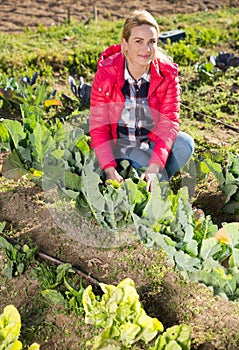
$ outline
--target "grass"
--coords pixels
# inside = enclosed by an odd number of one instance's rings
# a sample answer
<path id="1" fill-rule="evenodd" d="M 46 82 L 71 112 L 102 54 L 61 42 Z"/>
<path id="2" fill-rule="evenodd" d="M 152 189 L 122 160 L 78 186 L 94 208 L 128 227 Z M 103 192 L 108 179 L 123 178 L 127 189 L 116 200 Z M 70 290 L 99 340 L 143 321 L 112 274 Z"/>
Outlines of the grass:
<path id="1" fill-rule="evenodd" d="M 195 67 L 197 62 L 202 65 L 206 64 L 210 55 L 217 55 L 221 50 L 237 54 L 239 36 L 238 9 L 231 8 L 208 13 L 204 12 L 193 14 L 175 15 L 158 19 L 161 31 L 179 28 L 184 29 L 186 33 L 186 40 L 171 44 L 160 44 L 173 58 L 175 62 L 179 64 L 182 93 L 181 128 L 186 131 L 190 130 L 199 148 L 208 143 L 202 136 L 208 131 L 212 133 L 212 137 L 217 134 L 219 129 L 226 130 L 223 126 L 214 121 L 210 117 L 217 119 L 232 125 L 238 125 L 239 108 L 237 104 L 239 79 L 238 68 L 231 68 L 224 72 L 217 70 L 208 81 L 202 79 L 196 71 Z M 75 23 L 47 28 L 41 26 L 35 31 L 27 30 L 21 34 L 0 34 L 0 79 L 5 74 L 9 77 L 21 77 L 27 75 L 32 76 L 37 70 L 39 74 L 39 82 L 45 81 L 52 89 L 56 87 L 58 96 L 64 92 L 73 97 L 68 84 L 68 74 L 73 75 L 77 79 L 80 75 L 84 76 L 86 81 L 91 83 L 95 72 L 99 55 L 107 46 L 120 41 L 121 29 L 123 24 L 122 20 L 112 22 L 104 20 L 100 23 L 93 21 L 86 25 L 79 23 Z M 227 150 L 236 152 L 238 148 L 238 138 L 236 132 L 230 136 L 230 145 L 226 145 Z M 66 102 L 62 101 L 66 108 L 65 114 L 71 113 Z M 81 105 L 76 101 L 72 107 L 75 111 Z M 225 145 L 219 145 L 220 151 L 225 152 Z M 48 118 L 51 118 L 51 111 L 48 111 Z"/>
<path id="2" fill-rule="evenodd" d="M 195 140 L 197 154 L 206 151 L 223 154 L 227 151 L 238 152 L 238 134 L 213 121 L 210 116 L 239 127 L 238 90 L 233 90 L 239 83 L 238 67 L 213 75 L 211 80 L 203 81 L 195 70 L 195 62 L 206 63 L 209 55 L 217 55 L 221 50 L 238 53 L 239 32 L 238 9 L 216 11 L 208 13 L 204 12 L 190 15 L 181 15 L 157 18 L 162 32 L 174 28 L 180 28 L 186 30 L 187 38 L 184 42 L 163 45 L 165 50 L 169 52 L 180 66 L 180 78 L 182 89 L 181 129 L 192 134 Z M 46 29 L 41 26 L 35 31 L 26 31 L 21 34 L 0 34 L 0 77 L 6 74 L 10 77 L 32 76 L 36 70 L 40 73 L 39 81 L 46 81 L 50 87 L 57 86 L 57 94 L 61 96 L 62 92 L 71 93 L 68 83 L 69 73 L 77 77 L 82 74 L 88 82 L 92 82 L 99 53 L 109 45 L 120 41 L 122 21 L 109 22 L 111 21 L 96 22 L 92 21 L 86 26 L 74 23 Z M 222 336 L 221 330 L 215 326 L 205 332 L 205 327 L 207 314 L 219 317 L 215 310 L 211 311 L 216 302 L 209 291 L 195 284 L 187 282 L 181 277 L 170 280 L 171 268 L 165 267 L 163 254 L 149 251 L 144 253 L 142 248 L 132 247 L 116 252 L 112 265 L 104 276 L 109 282 L 121 279 L 126 276 L 133 275 L 137 276 L 140 295 L 148 312 L 162 314 L 162 321 L 169 325 L 177 321 L 191 323 L 194 328 L 194 343 L 198 345 L 210 338 L 219 341 Z M 15 303 L 21 313 L 23 326 L 21 335 L 25 345 L 37 341 L 45 344 L 45 349 L 51 349 L 57 345 L 59 349 L 71 349 L 73 344 L 81 349 L 86 349 L 85 344 L 97 331 L 84 323 L 83 316 L 76 316 L 59 307 L 47 305 L 40 293 L 40 288 L 27 274 L 18 278 L 16 287 L 15 280 L 8 281 L 0 274 L 1 295 L 5 298 L 4 303 Z M 6 192 L 3 196 L 7 200 L 17 185 L 14 181 L 0 178 L 0 192 Z M 80 114 L 80 102 L 75 100 L 74 111 L 66 108 L 68 114 Z M 56 251 L 58 255 L 64 257 L 67 253 L 68 247 L 61 245 Z M 49 234 L 62 243 L 66 241 L 54 230 Z M 208 191 L 208 184 L 205 180 L 200 191 Z M 100 266 L 94 269 L 99 275 L 102 271 Z M 234 312 L 238 317 L 238 309 L 235 305 Z M 200 295 L 201 305 L 196 304 Z M 176 295 L 180 290 L 181 300 Z M 172 318 L 176 311 L 177 319 Z M 200 319 L 200 314 L 205 318 Z M 90 112 L 86 109 L 86 115 Z"/>

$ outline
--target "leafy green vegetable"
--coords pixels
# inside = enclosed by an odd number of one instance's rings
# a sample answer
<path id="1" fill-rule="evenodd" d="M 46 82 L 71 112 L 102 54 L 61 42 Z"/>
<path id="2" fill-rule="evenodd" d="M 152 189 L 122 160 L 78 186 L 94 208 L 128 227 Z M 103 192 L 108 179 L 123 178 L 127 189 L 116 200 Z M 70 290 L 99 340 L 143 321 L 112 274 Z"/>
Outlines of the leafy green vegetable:
<path id="1" fill-rule="evenodd" d="M 24 139 L 25 139 L 26 135 L 26 134 L 23 130 L 21 123 L 16 120 L 11 120 L 5 119 L 3 122 L 3 124 L 6 128 L 7 129 L 13 143 L 14 149 L 18 149 L 19 142 Z"/>
<path id="2" fill-rule="evenodd" d="M 32 277 L 39 280 L 42 289 L 42 294 L 49 304 L 60 305 L 65 307 L 69 306 L 77 314 L 81 313 L 83 309 L 82 299 L 84 288 L 81 280 L 80 283 L 79 290 L 75 288 L 72 284 L 69 279 L 69 275 L 76 273 L 73 269 L 71 264 L 67 263 L 59 265 L 56 269 L 51 268 L 46 265 L 41 263 L 39 266 L 32 271 Z M 62 285 L 66 286 L 66 290 L 62 290 Z M 61 286 L 61 290 L 59 291 L 55 289 Z"/>
<path id="3" fill-rule="evenodd" d="M 222 165 L 212 161 L 208 159 L 201 163 L 201 168 L 204 173 L 212 172 L 218 180 L 218 184 L 219 188 L 225 196 L 225 200 L 226 204 L 224 207 L 224 211 L 231 214 L 239 212 L 239 156 L 228 152 L 227 157 L 227 161 Z"/>
<path id="4" fill-rule="evenodd" d="M 17 244 L 12 244 L 7 241 L 4 237 L 0 235 L 0 248 L 4 249 L 6 254 L 7 259 L 7 263 L 6 263 L 4 268 L 5 270 L 6 276 L 10 279 L 14 276 L 21 274 L 25 271 L 26 266 L 33 261 L 37 250 L 37 247 L 30 248 L 29 246 L 25 244 L 26 245 L 21 246 Z"/>
<path id="5" fill-rule="evenodd" d="M 12 305 L 7 305 L 4 309 L 3 313 L 0 316 L 0 349 L 3 350 L 21 350 L 22 348 L 22 344 L 18 339 L 20 334 L 21 324 L 21 320 L 20 315 L 17 309 Z M 39 350 L 40 348 L 39 344 L 34 343 L 27 349 L 32 350 Z"/>
<path id="6" fill-rule="evenodd" d="M 88 324 L 93 324 L 97 327 L 103 328 L 104 330 L 97 338 L 94 343 L 93 349 L 103 349 L 103 345 L 121 346 L 120 344 L 128 348 L 137 341 L 141 340 L 146 343 L 150 342 L 158 333 L 163 331 L 163 325 L 158 319 L 149 317 L 142 307 L 139 300 L 139 296 L 136 291 L 134 282 L 128 277 L 116 286 L 108 285 L 101 283 L 100 285 L 104 293 L 100 301 L 98 300 L 92 290 L 92 286 L 88 286 L 83 293 L 83 303 L 85 314 L 85 322 Z"/>
<path id="7" fill-rule="evenodd" d="M 150 347 L 150 350 L 190 350 L 191 344 L 191 330 L 189 326 L 183 324 L 181 325 L 176 325 L 169 328 L 161 335 L 158 337 L 155 343 L 154 347 Z"/>
<path id="8" fill-rule="evenodd" d="M 200 270 L 190 273 L 190 279 L 203 283 L 212 289 L 215 295 L 223 296 L 226 299 L 237 301 L 239 297 L 239 251 L 238 247 L 239 241 L 239 223 L 234 223 L 224 224 L 222 228 L 215 233 L 213 237 L 203 240 L 200 252 L 200 256 L 202 260 Z"/>
<path id="9" fill-rule="evenodd" d="M 21 325 L 21 321 L 20 316 L 16 308 L 12 305 L 9 305 L 4 308 L 4 312 L 0 316 L 0 347 L 2 350 L 9 349 L 15 349 L 17 350 L 22 348 L 22 344 L 21 343 L 18 339 L 20 333 Z"/>
<path id="10" fill-rule="evenodd" d="M 44 166 L 44 161 L 45 157 L 51 153 L 55 148 L 55 144 L 54 140 L 51 135 L 51 133 L 46 126 L 37 123 L 33 131 L 29 136 L 29 141 L 30 141 L 32 145 L 32 149 L 34 156 L 34 161 L 38 164 L 40 165 L 41 170 Z"/>
<path id="11" fill-rule="evenodd" d="M 38 267 L 33 269 L 32 272 L 32 277 L 39 280 L 41 288 L 44 289 L 53 289 L 59 286 L 64 280 L 64 278 L 68 272 L 74 272 L 70 263 L 67 263 L 59 265 L 56 269 L 50 267 L 42 263 L 39 263 Z"/>
<path id="12" fill-rule="evenodd" d="M 9 156 L 4 162 L 3 167 L 3 172 L 5 177 L 10 179 L 14 179 L 15 181 L 19 180 L 22 176 L 26 175 L 29 173 L 25 167 L 24 166 L 16 150 L 13 150 L 11 154 Z"/>
<path id="13" fill-rule="evenodd" d="M 6 221 L 2 221 L 4 222 L 0 222 L 0 232 L 1 234 L 4 230 L 6 225 Z"/>
<path id="14" fill-rule="evenodd" d="M 67 289 L 65 293 L 67 299 L 69 303 L 70 308 L 77 314 L 78 314 L 82 313 L 83 309 L 83 294 L 85 289 L 82 283 L 82 280 L 80 283 L 79 289 L 77 289 L 73 286 L 71 284 L 65 277 L 64 279 L 64 283 Z"/>
<path id="15" fill-rule="evenodd" d="M 114 181 L 104 182 L 94 154 L 90 149 L 90 138 L 84 130 L 80 128 L 59 120 L 50 121 L 44 118 L 45 114 L 44 102 L 49 100 L 54 103 L 55 97 L 47 92 L 45 84 L 33 89 L 30 83 L 26 86 L 16 79 L 9 80 L 5 77 L 2 82 L 7 86 L 0 90 L 1 98 L 6 102 L 20 106 L 22 122 L 4 119 L 0 124 L 0 133 L 1 147 L 10 149 L 11 153 L 8 159 L 3 162 L 3 175 L 18 180 L 23 176 L 33 180 L 47 191 L 56 188 L 62 201 L 56 201 L 55 208 L 65 206 L 70 203 L 72 208 L 87 219 L 97 223 L 107 230 L 107 239 L 111 242 L 118 238 L 124 228 L 133 227 L 134 239 L 141 239 L 147 247 L 165 250 L 175 270 L 179 270 L 186 277 L 203 280 L 208 286 L 209 280 L 207 274 L 211 272 L 217 279 L 222 277 L 215 268 L 222 268 L 225 276 L 236 276 L 239 265 L 239 253 L 238 234 L 237 230 L 231 235 L 232 245 L 228 245 L 217 241 L 214 237 L 217 227 L 208 216 L 199 221 L 195 221 L 186 186 L 182 188 L 174 195 L 167 182 L 161 182 L 155 183 L 154 192 L 147 191 L 147 183 L 139 178 L 143 169 L 136 170 L 126 161 L 122 162 L 122 175 L 126 180 L 120 184 Z M 226 160 L 222 157 L 212 158 L 208 156 L 199 166 L 202 174 L 213 173 L 218 182 L 219 188 L 225 196 L 226 205 L 225 210 L 232 213 L 239 211 L 239 156 L 229 153 Z M 7 270 L 8 276 L 24 271 L 24 262 L 18 260 L 16 246 L 9 254 Z M 216 293 L 223 293 L 231 299 L 237 298 L 237 281 L 235 287 L 230 288 L 222 282 L 221 288 L 214 288 Z M 197 67 L 204 69 L 203 74 L 210 72 L 210 65 L 206 67 Z M 230 270 L 225 270 L 223 265 L 226 260 Z"/>

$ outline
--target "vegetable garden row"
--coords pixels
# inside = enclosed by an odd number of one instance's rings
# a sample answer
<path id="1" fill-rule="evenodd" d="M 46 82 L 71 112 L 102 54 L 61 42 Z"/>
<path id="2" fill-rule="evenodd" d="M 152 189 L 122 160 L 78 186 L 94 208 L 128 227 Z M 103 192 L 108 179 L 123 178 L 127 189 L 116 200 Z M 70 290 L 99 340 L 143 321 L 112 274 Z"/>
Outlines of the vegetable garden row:
<path id="1" fill-rule="evenodd" d="M 122 175 L 126 180 L 120 184 L 114 181 L 104 182 L 94 154 L 89 145 L 88 125 L 89 109 L 78 102 L 78 108 L 72 108 L 77 102 L 63 93 L 59 98 L 55 90 L 50 90 L 43 78 L 39 83 L 35 73 L 32 78 L 12 77 L 5 73 L 0 76 L 0 106 L 5 111 L 11 111 L 11 118 L 3 117 L 0 124 L 0 150 L 10 152 L 3 164 L 3 176 L 17 180 L 24 178 L 35 183 L 44 190 L 46 197 L 50 194 L 49 210 L 53 212 L 57 221 L 67 213 L 67 220 L 71 221 L 72 230 L 79 228 L 82 217 L 88 223 L 94 222 L 104 229 L 105 235 L 98 237 L 96 233 L 90 233 L 97 247 L 113 247 L 124 243 L 124 232 L 130 232 L 132 241 L 140 241 L 149 249 L 164 250 L 171 265 L 187 279 L 205 284 L 217 295 L 237 303 L 239 299 L 239 222 L 223 223 L 221 227 L 214 223 L 211 215 L 195 217 L 190 193 L 191 187 L 211 175 L 216 179 L 218 188 L 225 197 L 224 211 L 231 214 L 239 213 L 239 156 L 236 147 L 217 154 L 203 151 L 199 140 L 198 149 L 193 158 L 178 177 L 174 178 L 170 184 L 166 182 L 155 182 L 153 192 L 148 192 L 146 182 L 140 178 L 142 169 L 136 171 L 126 161 L 122 162 Z M 71 266 L 62 265 L 58 270 L 56 280 L 46 284 L 43 294 L 50 299 L 56 299 L 64 305 L 65 299 L 55 288 L 64 282 L 67 289 L 66 298 L 74 309 L 84 309 L 86 323 L 93 324 L 105 329 L 95 341 L 93 349 L 119 349 L 123 346 L 127 348 L 140 340 L 147 344 L 156 337 L 158 332 L 162 333 L 157 339 L 151 350 L 170 349 L 190 349 L 191 330 L 184 324 L 168 329 L 163 333 L 163 326 L 159 320 L 149 317 L 140 304 L 133 280 L 128 278 L 120 282 L 117 287 L 112 285 L 100 284 L 104 294 L 101 299 L 93 293 L 90 286 L 76 291 L 67 281 L 67 274 L 71 273 Z M 238 80 L 238 67 L 232 67 L 223 72 L 214 66 L 202 63 L 196 67 L 200 85 L 191 87 L 191 94 L 197 87 L 200 92 L 208 83 L 212 91 L 226 75 L 235 85 Z M 4 237 L 0 235 L 0 247 L 5 250 L 8 258 L 5 271 L 11 279 L 16 271 L 21 274 L 24 270 L 24 260 L 33 256 L 37 252 L 28 248 L 20 253 Z M 195 35 L 189 30 L 188 35 L 190 44 L 178 43 L 165 45 L 179 59 L 181 53 L 185 67 L 193 62 Z M 2 324 L 0 330 L 4 335 L 4 328 L 7 323 L 11 324 L 11 310 L 6 309 L 1 317 Z M 230 114 L 236 116 L 238 111 L 235 102 L 236 96 L 230 92 Z M 206 46 L 213 37 L 208 30 L 198 40 Z M 190 89 L 187 73 L 185 68 L 185 79 L 182 83 L 183 89 Z M 84 63 L 90 69 L 92 63 L 87 55 Z M 19 329 L 8 343 L 17 341 Z M 193 184 L 188 190 L 187 179 L 193 179 Z M 225 102 L 218 115 L 225 109 Z M 210 113 L 210 105 L 204 112 Z M 65 228 L 64 223 L 59 223 L 59 226 Z M 238 28 L 238 21 L 232 25 Z M 5 232 L 3 223 L 1 232 Z M 63 106 L 66 112 L 61 113 Z"/>

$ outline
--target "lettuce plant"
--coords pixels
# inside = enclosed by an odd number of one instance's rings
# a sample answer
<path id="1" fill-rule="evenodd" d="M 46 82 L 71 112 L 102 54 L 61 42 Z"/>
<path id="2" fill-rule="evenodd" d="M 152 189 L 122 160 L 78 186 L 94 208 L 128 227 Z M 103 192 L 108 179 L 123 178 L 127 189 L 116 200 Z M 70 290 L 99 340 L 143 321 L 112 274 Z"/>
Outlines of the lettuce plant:
<path id="1" fill-rule="evenodd" d="M 91 286 L 88 286 L 83 293 L 83 305 L 85 313 L 85 322 L 104 329 L 100 335 L 96 338 L 92 349 L 105 349 L 105 346 L 112 346 L 108 349 L 120 349 L 124 346 L 129 349 L 132 344 L 140 340 L 148 344 L 158 333 L 163 331 L 163 325 L 157 318 L 153 318 L 147 315 L 140 303 L 138 294 L 135 288 L 135 284 L 129 277 L 123 280 L 116 286 L 99 283 L 104 293 L 100 301 L 97 298 L 93 292 Z"/>
<path id="2" fill-rule="evenodd" d="M 21 320 L 20 315 L 17 309 L 12 305 L 7 305 L 4 309 L 3 313 L 0 316 L 0 349 L 3 350 L 20 350 L 22 349 L 22 345 L 21 341 L 18 340 L 20 334 L 21 324 Z M 27 349 L 30 350 L 39 350 L 40 348 L 39 344 L 34 343 Z"/>
<path id="3" fill-rule="evenodd" d="M 191 344 L 191 331 L 190 327 L 184 324 L 180 324 L 182 325 L 176 325 L 169 328 L 161 335 L 158 337 L 155 343 L 154 347 L 151 347 L 150 350 L 190 350 Z"/>
<path id="4" fill-rule="evenodd" d="M 20 316 L 16 308 L 12 305 L 9 305 L 4 308 L 4 312 L 0 316 L 0 344 L 1 349 L 21 349 L 22 347 L 21 343 L 18 339 L 20 333 L 21 323 Z"/>

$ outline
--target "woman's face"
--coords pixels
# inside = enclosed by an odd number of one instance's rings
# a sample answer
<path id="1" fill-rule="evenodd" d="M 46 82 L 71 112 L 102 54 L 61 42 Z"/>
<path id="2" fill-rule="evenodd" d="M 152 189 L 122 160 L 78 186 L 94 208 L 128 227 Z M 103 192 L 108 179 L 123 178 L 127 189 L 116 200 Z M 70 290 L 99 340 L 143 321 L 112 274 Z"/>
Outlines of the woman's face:
<path id="1" fill-rule="evenodd" d="M 124 50 L 126 54 L 127 61 L 136 67 L 142 66 L 147 67 L 150 62 L 154 59 L 157 47 L 157 43 L 158 39 L 157 30 L 152 26 L 145 24 L 143 25 L 137 26 L 132 29 L 128 42 L 123 38 L 122 43 Z"/>

